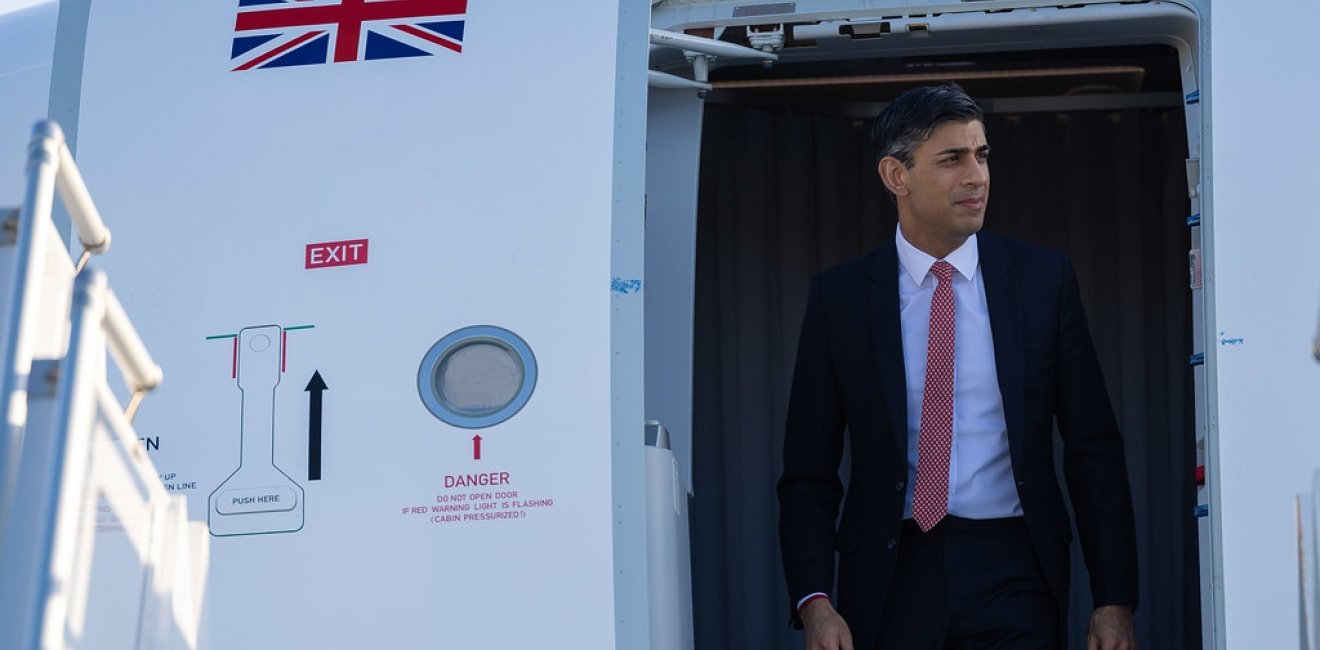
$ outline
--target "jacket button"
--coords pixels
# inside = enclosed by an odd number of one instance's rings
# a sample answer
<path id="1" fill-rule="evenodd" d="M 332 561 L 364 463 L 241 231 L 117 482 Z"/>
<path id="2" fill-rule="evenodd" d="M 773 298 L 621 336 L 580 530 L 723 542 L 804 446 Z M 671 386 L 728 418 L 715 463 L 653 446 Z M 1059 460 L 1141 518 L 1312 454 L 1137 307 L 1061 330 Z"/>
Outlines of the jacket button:
<path id="1" fill-rule="evenodd" d="M 897 544 L 896 540 L 891 538 L 886 543 L 886 548 L 889 550 L 893 550 Z"/>
<path id="2" fill-rule="evenodd" d="M 894 484 L 894 490 L 897 492 L 902 492 L 905 487 L 905 481 L 899 481 Z"/>

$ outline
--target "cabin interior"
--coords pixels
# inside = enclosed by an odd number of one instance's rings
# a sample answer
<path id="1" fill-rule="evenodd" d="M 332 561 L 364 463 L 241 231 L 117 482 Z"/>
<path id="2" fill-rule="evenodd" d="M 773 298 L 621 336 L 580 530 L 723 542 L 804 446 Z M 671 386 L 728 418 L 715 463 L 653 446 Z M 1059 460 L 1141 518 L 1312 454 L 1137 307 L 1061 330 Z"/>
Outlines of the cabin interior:
<path id="1" fill-rule="evenodd" d="M 984 107 L 993 173 L 985 228 L 1069 253 L 1078 273 L 1087 315 L 1125 441 L 1137 517 L 1141 586 L 1137 623 L 1142 648 L 1193 648 L 1202 646 L 1202 572 L 1196 468 L 1202 464 L 1199 375 L 1188 359 L 1200 350 L 1200 279 L 1189 275 L 1189 252 L 1199 248 L 1196 167 L 1187 161 L 1200 157 L 1197 18 L 1180 6 L 1146 3 L 922 14 L 813 14 L 799 2 L 796 17 L 758 16 L 707 21 L 693 9 L 666 11 L 663 3 L 653 11 L 653 27 L 756 47 L 783 38 L 777 63 L 720 58 L 708 62 L 710 91 L 652 88 L 648 141 L 647 290 L 647 410 L 672 430 L 680 463 L 690 462 L 692 589 L 696 648 L 801 648 L 800 633 L 791 630 L 777 543 L 775 485 L 780 469 L 784 420 L 797 337 L 811 274 L 892 239 L 897 216 L 874 171 L 868 121 L 895 95 L 914 86 L 956 80 Z M 1074 541 L 1069 647 L 1083 647 L 1091 603 L 1081 551 Z M 681 50 L 656 48 L 650 68 L 692 78 L 694 66 Z M 690 345 L 690 364 L 668 352 Z"/>

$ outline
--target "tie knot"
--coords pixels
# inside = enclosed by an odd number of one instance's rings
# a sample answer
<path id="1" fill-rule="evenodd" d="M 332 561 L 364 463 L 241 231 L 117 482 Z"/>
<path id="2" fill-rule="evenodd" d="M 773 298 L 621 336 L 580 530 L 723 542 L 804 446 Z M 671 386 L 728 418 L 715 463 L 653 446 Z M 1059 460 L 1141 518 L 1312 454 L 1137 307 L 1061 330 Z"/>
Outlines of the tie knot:
<path id="1" fill-rule="evenodd" d="M 940 260 L 935 262 L 931 269 L 932 274 L 936 276 L 942 283 L 947 283 L 951 281 L 954 267 L 946 261 Z"/>

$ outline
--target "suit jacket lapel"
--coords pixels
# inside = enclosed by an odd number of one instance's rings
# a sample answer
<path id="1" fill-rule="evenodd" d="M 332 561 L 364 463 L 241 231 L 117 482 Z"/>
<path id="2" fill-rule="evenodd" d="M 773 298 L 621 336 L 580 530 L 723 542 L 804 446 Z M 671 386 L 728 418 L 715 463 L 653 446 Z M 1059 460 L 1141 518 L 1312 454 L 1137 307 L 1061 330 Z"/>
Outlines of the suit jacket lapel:
<path id="1" fill-rule="evenodd" d="M 983 232 L 978 238 L 979 256 L 991 326 L 997 375 L 1003 404 L 1011 456 L 1015 467 L 1020 466 L 1019 460 L 1024 422 L 1024 350 L 1019 271 L 1013 257 L 1000 240 Z"/>
<path id="2" fill-rule="evenodd" d="M 899 263 L 893 240 L 876 248 L 875 259 L 870 272 L 867 306 L 870 328 L 874 338 L 874 350 L 891 429 L 901 462 L 906 463 L 907 453 L 907 395 L 898 290 Z"/>

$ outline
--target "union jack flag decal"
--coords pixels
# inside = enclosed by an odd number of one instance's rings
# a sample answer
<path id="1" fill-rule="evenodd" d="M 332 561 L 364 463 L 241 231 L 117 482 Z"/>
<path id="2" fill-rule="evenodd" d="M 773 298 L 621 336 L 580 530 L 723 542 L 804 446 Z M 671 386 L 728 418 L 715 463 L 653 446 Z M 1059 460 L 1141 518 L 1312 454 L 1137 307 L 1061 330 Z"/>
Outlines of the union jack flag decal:
<path id="1" fill-rule="evenodd" d="M 427 56 L 448 52 L 461 52 L 467 0 L 239 0 L 231 56 L 234 71 L 391 58 Z"/>

